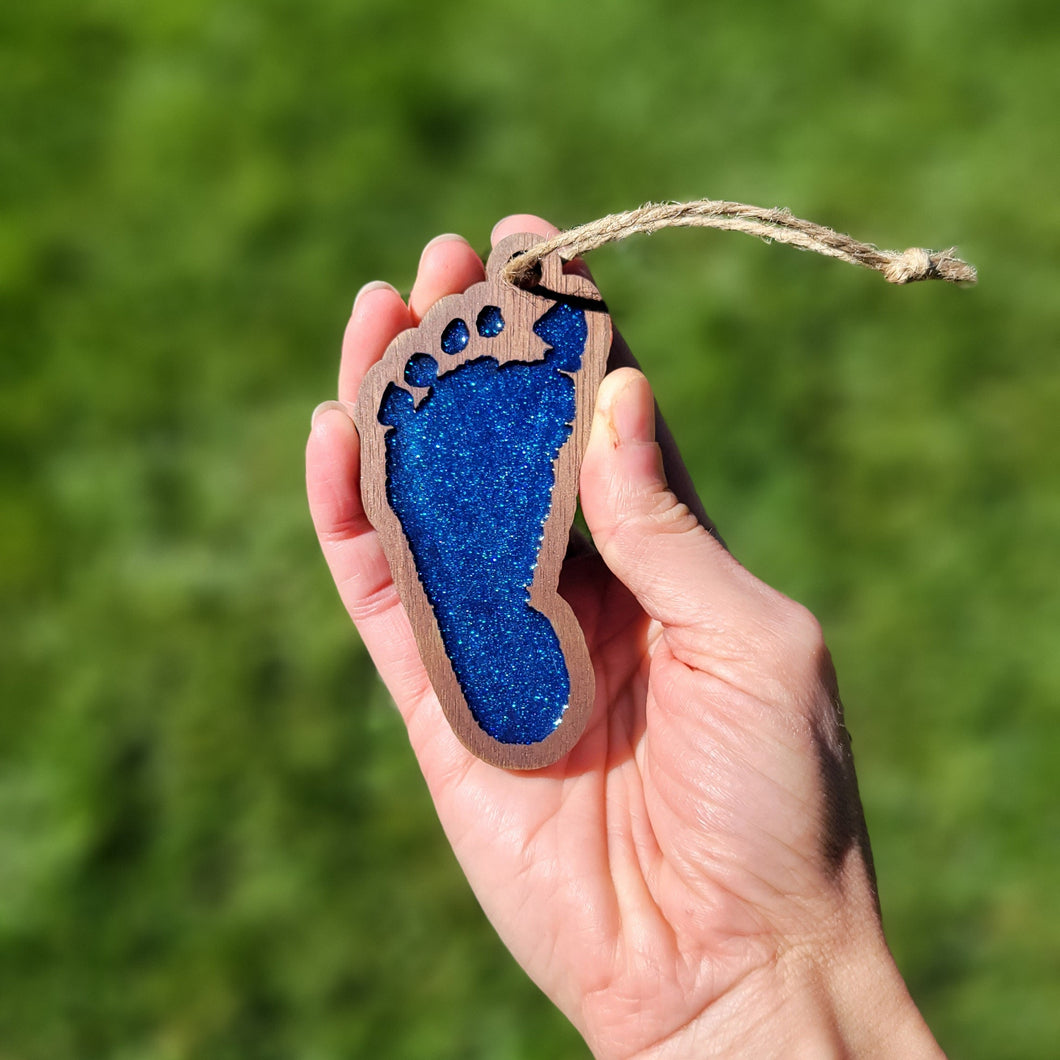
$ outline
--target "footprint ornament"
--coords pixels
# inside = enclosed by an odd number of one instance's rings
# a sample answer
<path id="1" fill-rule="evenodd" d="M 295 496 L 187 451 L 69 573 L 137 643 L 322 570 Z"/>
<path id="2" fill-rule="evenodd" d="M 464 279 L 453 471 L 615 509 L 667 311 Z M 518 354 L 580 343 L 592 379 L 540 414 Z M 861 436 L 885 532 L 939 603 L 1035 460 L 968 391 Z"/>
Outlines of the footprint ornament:
<path id="1" fill-rule="evenodd" d="M 499 243 L 488 260 L 486 281 L 436 303 L 417 327 L 399 334 L 363 382 L 354 414 L 362 445 L 362 494 L 367 515 L 379 534 L 423 660 L 446 717 L 457 736 L 477 757 L 510 770 L 539 768 L 560 759 L 578 740 L 592 707 L 595 681 L 582 630 L 556 587 L 575 511 L 580 464 L 611 342 L 611 323 L 600 294 L 588 278 L 563 272 L 558 254 L 542 260 L 540 280 L 530 290 L 517 287 L 498 277 L 505 263 L 540 239 L 521 233 Z"/>

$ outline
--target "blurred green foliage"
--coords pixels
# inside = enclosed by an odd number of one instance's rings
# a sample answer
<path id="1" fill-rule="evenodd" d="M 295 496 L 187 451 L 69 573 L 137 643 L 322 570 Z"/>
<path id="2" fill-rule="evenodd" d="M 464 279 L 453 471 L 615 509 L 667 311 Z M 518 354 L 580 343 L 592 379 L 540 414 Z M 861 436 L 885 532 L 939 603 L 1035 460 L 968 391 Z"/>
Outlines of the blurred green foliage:
<path id="1" fill-rule="evenodd" d="M 834 649 L 855 742 L 889 936 L 909 985 L 945 1047 L 961 1057 L 1052 1056 L 1060 1036 L 1060 811 L 1057 800 L 1060 600 L 1059 138 L 1060 16 L 1046 0 L 810 0 L 805 4 L 563 3 L 240 0 L 50 0 L 0 9 L 0 1058 L 581 1058 L 585 1048 L 495 941 L 444 844 L 400 726 L 338 603 L 313 538 L 302 495 L 301 449 L 313 405 L 333 394 L 339 336 L 357 286 L 380 275 L 408 288 L 422 243 L 439 231 L 462 231 L 481 247 L 504 212 L 535 211 L 569 225 L 648 200 L 709 196 L 780 205 L 886 246 L 958 244 L 982 272 L 979 289 L 891 288 L 869 273 L 737 237 L 674 231 L 599 252 L 592 264 L 617 320 L 651 376 L 712 513 L 741 560 L 819 613 Z"/>

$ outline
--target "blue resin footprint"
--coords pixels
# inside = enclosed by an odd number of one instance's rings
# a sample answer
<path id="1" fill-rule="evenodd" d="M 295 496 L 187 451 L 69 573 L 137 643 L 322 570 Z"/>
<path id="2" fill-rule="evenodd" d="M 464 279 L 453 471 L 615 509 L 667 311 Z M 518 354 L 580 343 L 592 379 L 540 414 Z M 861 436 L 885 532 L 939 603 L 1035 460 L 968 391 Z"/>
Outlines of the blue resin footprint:
<path id="1" fill-rule="evenodd" d="M 579 369 L 587 332 L 584 310 L 558 302 L 534 325 L 533 332 L 551 347 L 541 362 L 519 363 L 481 356 L 439 376 L 434 358 L 416 353 L 405 368 L 405 381 L 428 391 L 415 406 L 410 392 L 390 384 L 384 394 L 379 421 L 395 429 L 386 433 L 387 499 L 402 525 L 423 587 L 437 620 L 442 641 L 475 721 L 494 739 L 507 745 L 540 743 L 560 725 L 569 702 L 570 682 L 559 641 L 546 617 L 530 605 L 530 592 L 555 485 L 554 463 L 571 433 L 576 413 L 573 373 Z M 456 328 L 467 345 L 466 323 L 458 317 L 447 326 Z M 500 308 L 490 306 L 491 319 L 504 326 Z M 449 351 L 443 331 L 441 350 Z"/>
<path id="2" fill-rule="evenodd" d="M 440 300 L 416 329 L 400 334 L 363 384 L 355 416 L 362 439 L 362 487 L 366 511 L 380 533 L 401 598 L 409 612 L 427 670 L 454 732 L 479 757 L 510 768 L 533 768 L 553 762 L 573 746 L 585 723 L 593 701 L 593 673 L 579 626 L 555 588 L 574 512 L 581 456 L 610 343 L 610 323 L 595 287 L 582 277 L 563 274 L 558 259 L 545 263 L 540 284 L 529 292 L 497 279 L 498 269 L 537 238 L 525 235 L 504 240 L 490 258 L 487 281 L 460 295 Z"/>

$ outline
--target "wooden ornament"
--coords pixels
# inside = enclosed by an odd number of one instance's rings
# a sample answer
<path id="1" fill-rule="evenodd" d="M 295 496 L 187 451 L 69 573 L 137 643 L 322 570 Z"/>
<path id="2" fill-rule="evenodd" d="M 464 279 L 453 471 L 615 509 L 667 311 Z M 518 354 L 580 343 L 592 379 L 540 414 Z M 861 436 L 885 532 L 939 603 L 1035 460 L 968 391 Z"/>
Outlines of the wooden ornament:
<path id="1" fill-rule="evenodd" d="M 366 513 L 379 535 L 425 666 L 449 724 L 468 749 L 487 762 L 510 769 L 535 769 L 555 762 L 577 742 L 592 708 L 595 687 L 591 663 L 580 625 L 556 589 L 575 511 L 580 466 L 611 341 L 610 317 L 595 285 L 580 275 L 564 273 L 558 253 L 541 260 L 539 280 L 526 290 L 500 278 L 500 269 L 541 237 L 521 233 L 499 243 L 488 260 L 486 281 L 435 303 L 418 326 L 398 335 L 363 381 L 354 414 L 361 441 L 361 488 Z"/>

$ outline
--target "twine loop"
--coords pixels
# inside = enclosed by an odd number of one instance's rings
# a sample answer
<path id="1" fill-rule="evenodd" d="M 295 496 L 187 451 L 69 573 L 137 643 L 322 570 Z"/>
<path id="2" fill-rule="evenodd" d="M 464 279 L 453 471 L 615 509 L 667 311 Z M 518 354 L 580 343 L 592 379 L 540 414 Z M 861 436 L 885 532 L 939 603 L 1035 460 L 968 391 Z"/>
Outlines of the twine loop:
<path id="1" fill-rule="evenodd" d="M 794 216 L 787 208 L 763 208 L 732 202 L 705 199 L 683 203 L 646 204 L 636 210 L 611 215 L 542 240 L 506 264 L 500 275 L 515 286 L 531 286 L 537 279 L 540 260 L 557 251 L 564 260 L 571 260 L 600 247 L 638 233 L 650 234 L 669 227 L 705 227 L 740 232 L 783 243 L 879 271 L 887 281 L 898 285 L 938 278 L 954 284 L 973 285 L 978 281 L 976 269 L 956 256 L 953 248 L 937 252 L 916 247 L 901 251 L 882 250 L 826 227 Z"/>

